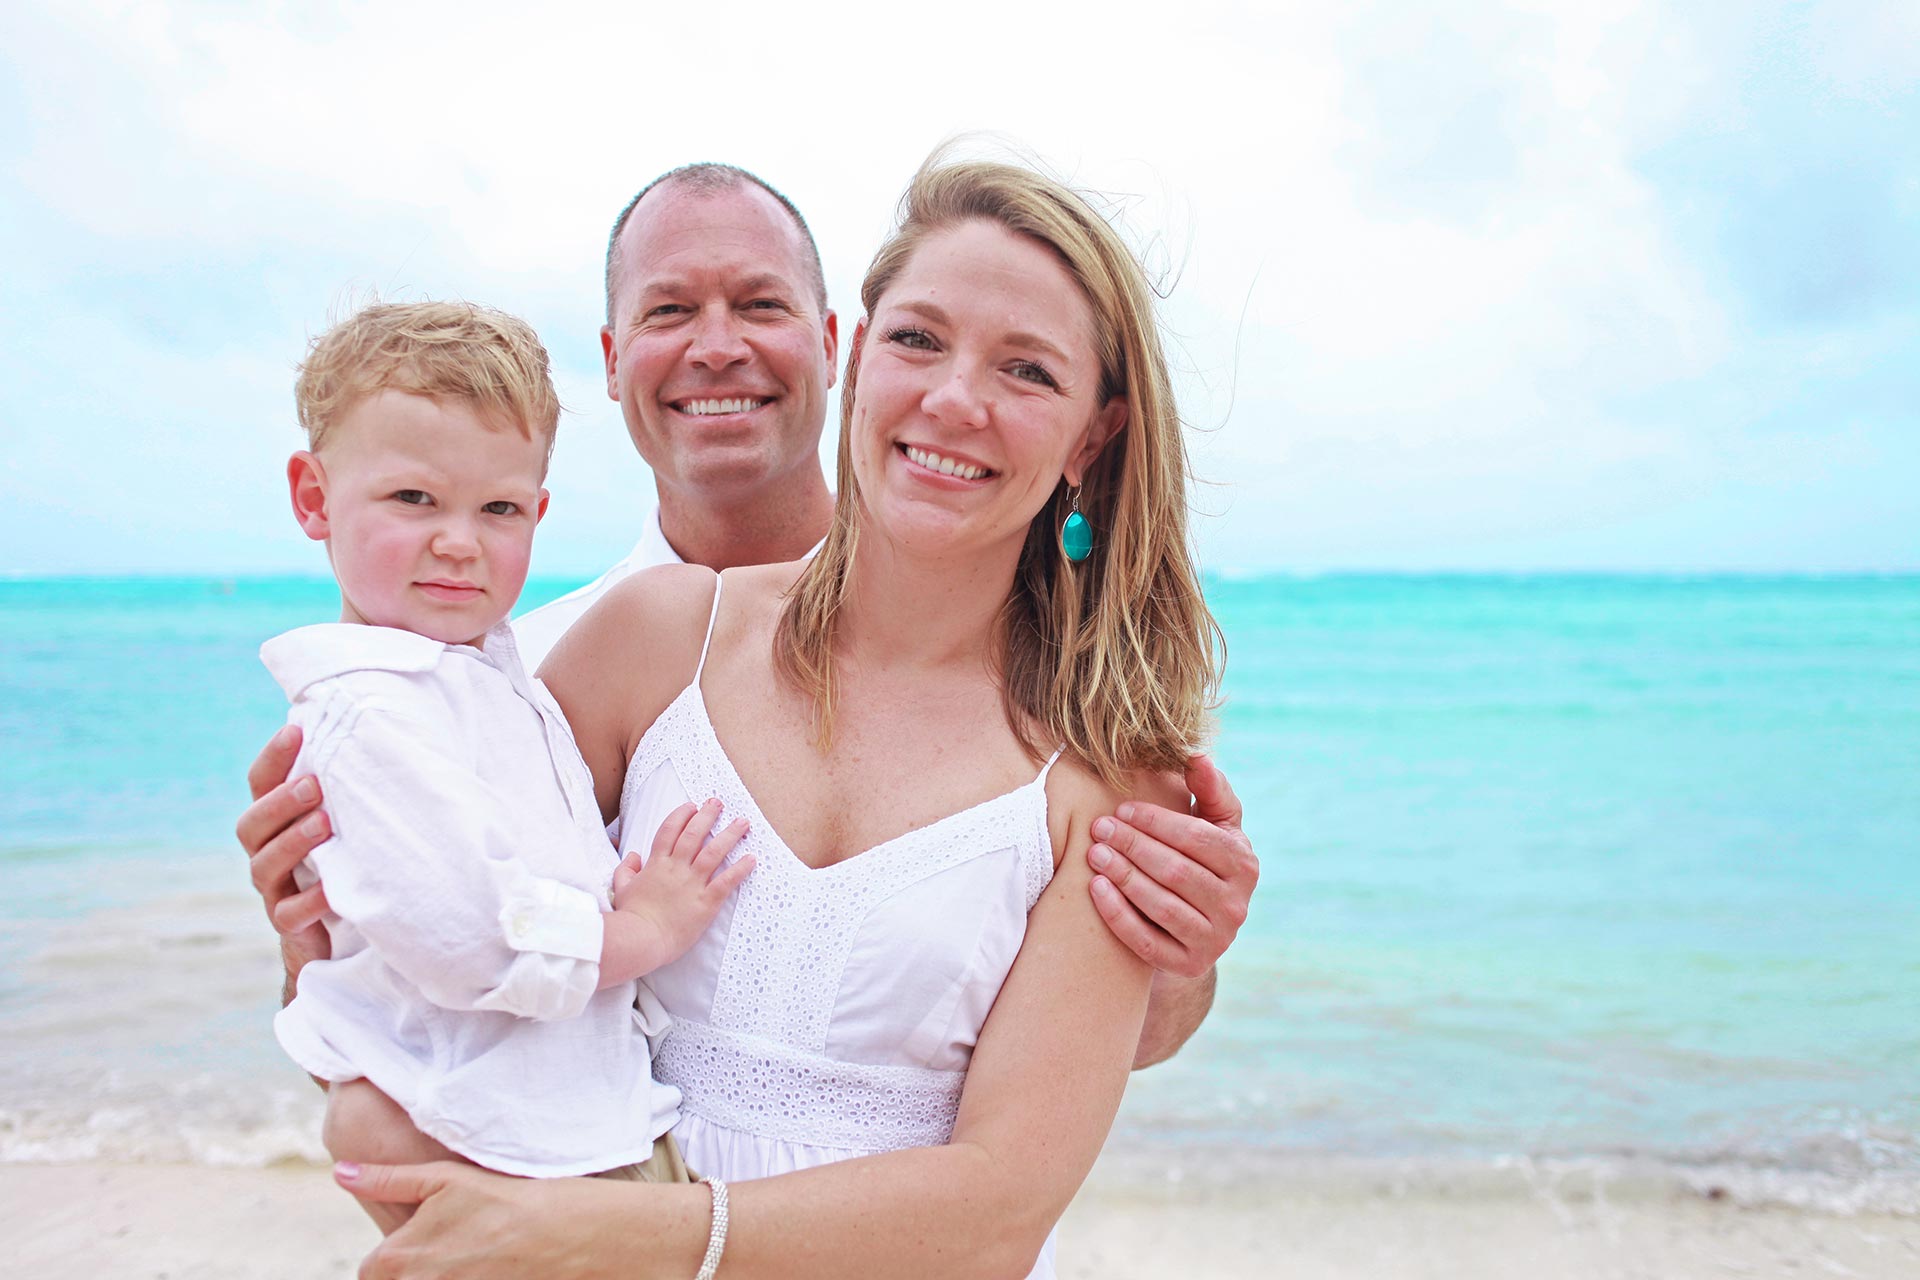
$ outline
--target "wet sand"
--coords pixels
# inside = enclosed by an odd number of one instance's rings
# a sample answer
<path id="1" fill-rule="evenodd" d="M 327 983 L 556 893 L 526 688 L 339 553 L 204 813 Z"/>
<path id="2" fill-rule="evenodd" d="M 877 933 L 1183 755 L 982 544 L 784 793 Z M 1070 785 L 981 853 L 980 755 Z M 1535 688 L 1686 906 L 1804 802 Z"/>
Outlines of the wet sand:
<path id="1" fill-rule="evenodd" d="M 1449 1277 L 1585 1280 L 1830 1276 L 1907 1280 L 1920 1273 L 1920 1218 L 1746 1206 L 1683 1189 L 1523 1171 L 1475 1178 L 1396 1177 L 1389 1169 L 1302 1164 L 1252 1173 L 1191 1172 L 1140 1159 L 1103 1162 L 1062 1224 L 1058 1261 L 1062 1278 L 1321 1277 L 1357 1280 L 1438 1280 Z M 0 1219 L 13 1261 L 8 1274 L 58 1280 L 111 1276 L 139 1280 L 338 1280 L 351 1275 L 376 1238 L 373 1228 L 323 1170 L 301 1165 L 256 1169 L 124 1164 L 0 1165 Z"/>

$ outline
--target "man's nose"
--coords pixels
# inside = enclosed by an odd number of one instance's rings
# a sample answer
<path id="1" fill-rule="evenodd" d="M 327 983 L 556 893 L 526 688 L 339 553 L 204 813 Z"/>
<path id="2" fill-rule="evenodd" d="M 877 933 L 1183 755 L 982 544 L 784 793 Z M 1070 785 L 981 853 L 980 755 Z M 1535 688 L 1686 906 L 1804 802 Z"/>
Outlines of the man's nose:
<path id="1" fill-rule="evenodd" d="M 689 362 L 708 369 L 724 368 L 751 359 L 751 350 L 745 340 L 743 323 L 730 307 L 708 307 L 702 309 L 693 326 L 688 357 Z"/>

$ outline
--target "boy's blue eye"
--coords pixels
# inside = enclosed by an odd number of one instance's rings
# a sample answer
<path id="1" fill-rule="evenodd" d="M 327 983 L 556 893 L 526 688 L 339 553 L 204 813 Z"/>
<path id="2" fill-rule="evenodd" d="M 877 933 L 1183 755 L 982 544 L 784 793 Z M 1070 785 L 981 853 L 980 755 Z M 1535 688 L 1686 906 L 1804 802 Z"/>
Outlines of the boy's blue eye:
<path id="1" fill-rule="evenodd" d="M 517 514 L 520 509 L 516 503 L 505 500 L 500 500 L 485 504 L 482 509 L 489 514 L 501 516 L 507 516 Z"/>
<path id="2" fill-rule="evenodd" d="M 408 505 L 421 505 L 430 501 L 429 495 L 425 491 L 407 489 L 398 491 L 393 496 L 395 500 Z"/>

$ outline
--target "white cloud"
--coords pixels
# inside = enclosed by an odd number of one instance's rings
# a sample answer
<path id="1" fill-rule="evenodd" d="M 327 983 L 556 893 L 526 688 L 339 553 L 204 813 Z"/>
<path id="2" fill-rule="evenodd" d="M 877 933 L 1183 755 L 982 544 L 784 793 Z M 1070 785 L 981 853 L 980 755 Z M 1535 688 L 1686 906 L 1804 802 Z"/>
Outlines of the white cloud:
<path id="1" fill-rule="evenodd" d="M 640 470 L 596 378 L 600 256 L 607 224 L 635 186 L 673 164 L 706 157 L 746 164 L 787 189 L 812 220 L 843 312 L 904 180 L 934 141 L 963 128 L 1003 129 L 1076 180 L 1122 195 L 1151 260 L 1179 269 L 1167 316 L 1191 420 L 1225 427 L 1195 441 L 1203 470 L 1236 483 L 1201 503 L 1230 512 L 1207 539 L 1220 559 L 1293 563 L 1518 563 L 1578 543 L 1591 560 L 1606 531 L 1721 482 L 1727 462 L 1714 425 L 1659 408 L 1668 393 L 1726 377 L 1752 342 L 1714 273 L 1674 238 L 1671 207 L 1637 162 L 1647 147 L 1706 111 L 1737 116 L 1739 71 L 1718 50 L 1745 45 L 1674 5 L 1524 3 L 1475 10 L 1307 5 L 1108 6 L 1097 23 L 1062 8 L 1018 3 L 906 15 L 896 7 L 733 6 L 722 20 L 695 6 L 350 5 L 326 10 L 102 2 L 0 19 L 22 131 L 12 143 L 2 244 L 44 326 L 16 326 L 0 422 L 40 437 L 27 478 L 16 454 L 5 483 L 15 493 L 88 480 L 209 485 L 228 494 L 231 539 L 265 561 L 290 548 L 276 496 L 252 498 L 287 417 L 287 368 L 347 286 L 480 298 L 527 314 L 548 338 L 569 404 L 541 563 L 585 571 L 625 547 Z M 1897 7 L 1885 6 L 1869 39 L 1822 7 L 1805 23 L 1826 93 L 1892 94 L 1914 76 Z M 159 562 L 202 565 L 206 542 L 173 544 L 134 510 L 86 516 L 105 559 L 131 544 Z M 38 499 L 0 518 L 0 544 L 17 564 L 65 567 L 35 524 L 62 518 L 60 504 Z M 196 422 L 197 434 L 154 449 L 141 434 L 155 423 Z M 98 459 L 101 438 L 122 441 L 113 464 Z"/>

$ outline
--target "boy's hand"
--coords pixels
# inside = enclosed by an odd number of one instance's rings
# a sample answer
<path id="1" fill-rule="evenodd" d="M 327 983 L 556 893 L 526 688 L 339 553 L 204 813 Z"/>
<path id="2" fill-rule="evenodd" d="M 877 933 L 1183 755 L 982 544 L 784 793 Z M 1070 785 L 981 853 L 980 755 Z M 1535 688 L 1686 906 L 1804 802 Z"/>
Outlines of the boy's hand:
<path id="1" fill-rule="evenodd" d="M 706 929 L 722 904 L 753 870 L 754 859 L 750 854 L 723 868 L 722 863 L 746 835 L 749 824 L 738 818 L 715 833 L 722 807 L 716 799 L 700 805 L 684 804 L 669 814 L 657 832 L 643 866 L 636 853 L 629 853 L 615 869 L 612 885 L 614 910 L 642 924 L 649 942 L 643 974 L 682 955 Z"/>

